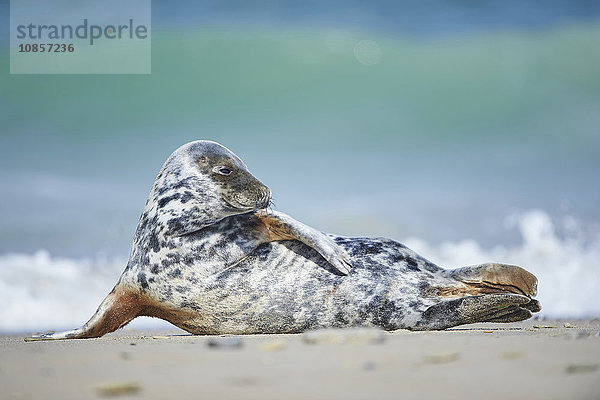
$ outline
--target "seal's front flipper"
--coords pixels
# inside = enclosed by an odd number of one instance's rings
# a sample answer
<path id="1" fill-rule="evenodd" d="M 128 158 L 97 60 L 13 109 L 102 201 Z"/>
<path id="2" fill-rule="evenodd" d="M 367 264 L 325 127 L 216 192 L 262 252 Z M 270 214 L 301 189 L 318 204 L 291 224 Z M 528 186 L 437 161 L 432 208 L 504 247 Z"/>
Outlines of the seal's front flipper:
<path id="1" fill-rule="evenodd" d="M 143 308 L 138 294 L 130 292 L 121 288 L 118 284 L 109 295 L 102 302 L 95 313 L 86 324 L 79 328 L 67 331 L 54 333 L 52 332 L 28 337 L 23 340 L 28 341 L 57 340 L 66 339 L 92 338 L 103 336 L 104 334 L 112 332 L 127 324 L 134 318 L 139 315 Z"/>
<path id="2" fill-rule="evenodd" d="M 320 253 L 326 261 L 327 261 L 341 273 L 345 275 L 348 274 L 352 266 L 350 257 L 343 248 L 338 245 L 331 237 L 304 224 L 296 220 L 285 214 L 271 210 L 269 213 L 265 214 L 258 213 L 256 214 L 263 224 L 265 228 L 266 241 L 289 240 L 297 240 L 302 242 Z"/>
<path id="3" fill-rule="evenodd" d="M 540 311 L 539 303 L 526 296 L 515 294 L 503 294 L 489 294 L 463 297 L 458 299 L 446 300 L 430 307 L 424 311 L 421 319 L 413 329 L 418 330 L 441 330 L 460 325 L 481 322 L 515 322 L 531 318 L 533 310 Z"/>

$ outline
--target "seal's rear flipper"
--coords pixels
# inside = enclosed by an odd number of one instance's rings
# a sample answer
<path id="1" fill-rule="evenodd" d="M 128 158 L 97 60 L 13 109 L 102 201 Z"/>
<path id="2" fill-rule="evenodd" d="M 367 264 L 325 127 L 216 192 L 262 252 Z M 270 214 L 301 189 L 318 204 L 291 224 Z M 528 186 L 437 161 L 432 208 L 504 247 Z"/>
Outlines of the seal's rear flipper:
<path id="1" fill-rule="evenodd" d="M 511 265 L 489 263 L 479 265 L 459 268 L 452 270 L 446 270 L 451 278 L 464 284 L 464 289 L 461 290 L 456 287 L 449 288 L 454 294 L 458 294 L 461 297 L 468 294 L 475 295 L 480 294 L 503 293 L 512 293 L 532 297 L 536 296 L 537 292 L 537 278 L 532 274 L 520 267 Z M 444 291 L 440 294 L 444 297 Z"/>
<path id="2" fill-rule="evenodd" d="M 96 312 L 89 321 L 80 328 L 67 331 L 52 333 L 47 333 L 25 338 L 25 341 L 56 340 L 63 339 L 94 338 L 114 331 L 127 324 L 139 314 L 142 308 L 139 294 L 132 293 L 121 288 L 117 285 L 113 290 L 103 301 L 98 308 Z"/>
<path id="3" fill-rule="evenodd" d="M 489 294 L 463 297 L 458 299 L 446 300 L 430 307 L 423 312 L 422 318 L 413 329 L 418 330 L 441 330 L 460 325 L 481 322 L 516 322 L 530 318 L 533 312 L 540 311 L 541 307 L 537 301 L 523 295 L 503 293 L 499 294 Z"/>

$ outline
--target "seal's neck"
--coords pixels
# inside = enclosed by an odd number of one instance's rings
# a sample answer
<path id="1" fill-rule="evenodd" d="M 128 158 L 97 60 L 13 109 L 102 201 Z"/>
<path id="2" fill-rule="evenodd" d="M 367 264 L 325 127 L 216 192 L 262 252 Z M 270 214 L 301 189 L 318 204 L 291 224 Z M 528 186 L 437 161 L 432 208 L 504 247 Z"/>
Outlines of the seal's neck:
<path id="1" fill-rule="evenodd" d="M 217 191 L 212 182 L 195 176 L 178 179 L 177 174 L 161 172 L 157 178 L 148 198 L 144 212 L 140 221 L 140 227 L 144 223 L 144 219 L 152 220 L 153 224 L 147 225 L 168 237 L 175 237 L 191 233 L 213 224 L 227 216 L 220 208 L 213 205 L 221 203 Z"/>
<path id="2" fill-rule="evenodd" d="M 188 177 L 181 179 L 177 179 L 177 174 L 165 174 L 164 167 L 157 177 L 139 221 L 133 242 L 130 256 L 129 265 L 145 265 L 149 263 L 148 257 L 153 253 L 159 253 L 162 248 L 173 248 L 178 246 L 178 239 L 188 234 L 199 231 L 208 226 L 212 225 L 224 217 L 216 213 L 209 207 L 210 201 L 204 202 L 199 200 L 211 197 L 209 193 L 214 193 L 214 189 L 194 177 Z"/>

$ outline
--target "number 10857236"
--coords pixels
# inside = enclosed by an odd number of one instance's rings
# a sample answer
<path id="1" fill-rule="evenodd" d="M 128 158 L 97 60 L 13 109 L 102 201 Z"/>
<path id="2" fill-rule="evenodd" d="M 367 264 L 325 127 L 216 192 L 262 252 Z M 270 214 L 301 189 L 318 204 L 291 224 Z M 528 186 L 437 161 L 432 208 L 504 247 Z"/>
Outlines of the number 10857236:
<path id="1" fill-rule="evenodd" d="M 19 44 L 18 46 L 19 50 L 18 51 L 22 53 L 52 53 L 50 52 L 57 53 L 74 52 L 75 48 L 73 44 L 38 44 L 36 43 L 32 44 L 26 43 L 28 44 Z"/>

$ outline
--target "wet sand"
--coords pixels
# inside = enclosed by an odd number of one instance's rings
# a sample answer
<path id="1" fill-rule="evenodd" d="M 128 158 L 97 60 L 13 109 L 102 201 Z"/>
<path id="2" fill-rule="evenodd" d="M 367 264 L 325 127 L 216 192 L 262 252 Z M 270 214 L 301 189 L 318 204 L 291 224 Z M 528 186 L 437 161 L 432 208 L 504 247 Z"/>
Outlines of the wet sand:
<path id="1" fill-rule="evenodd" d="M 109 398 L 162 399 L 473 399 L 600 399 L 600 319 L 584 320 L 533 320 L 512 324 L 476 324 L 439 332 L 420 332 L 398 331 L 390 333 L 370 329 L 323 331 L 294 335 L 265 335 L 220 337 L 192 336 L 180 330 L 140 331 L 127 328 L 98 339 L 39 342 L 24 342 L 24 335 L 5 335 L 0 337 L 0 399 L 86 399 Z"/>

